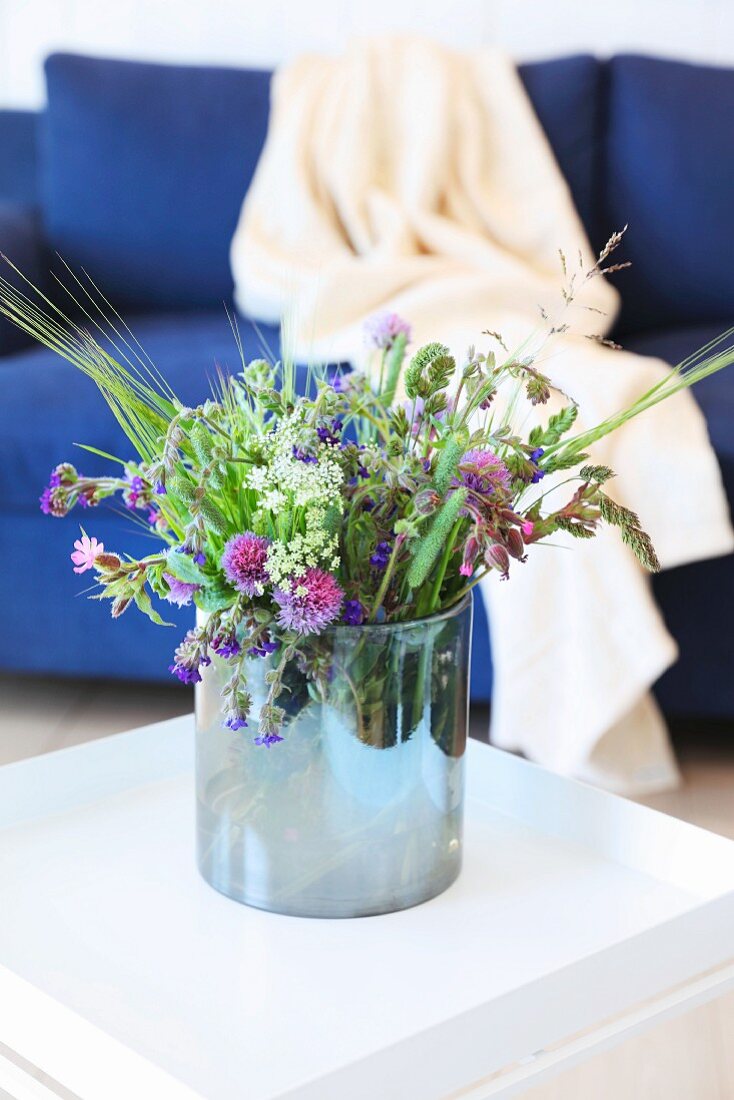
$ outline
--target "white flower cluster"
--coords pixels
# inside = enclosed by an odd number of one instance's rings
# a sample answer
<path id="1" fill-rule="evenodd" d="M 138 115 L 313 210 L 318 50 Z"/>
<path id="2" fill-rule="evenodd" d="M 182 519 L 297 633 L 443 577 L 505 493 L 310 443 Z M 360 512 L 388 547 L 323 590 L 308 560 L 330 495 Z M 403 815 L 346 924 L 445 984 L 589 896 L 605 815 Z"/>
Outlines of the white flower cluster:
<path id="1" fill-rule="evenodd" d="M 259 493 L 261 511 L 279 512 L 287 507 L 304 507 L 314 505 L 325 508 L 332 504 L 340 505 L 340 488 L 345 478 L 331 444 L 319 442 L 314 450 L 315 462 L 305 462 L 294 456 L 294 449 L 297 450 L 299 434 L 303 427 L 302 417 L 296 414 L 280 424 L 276 432 L 267 438 L 267 465 L 253 467 L 245 479 L 245 485 Z"/>
<path id="2" fill-rule="evenodd" d="M 287 543 L 279 540 L 274 540 L 268 549 L 267 562 L 267 572 L 273 584 L 285 591 L 290 591 L 290 578 L 301 576 L 308 568 L 320 566 L 333 570 L 337 569 L 340 563 L 338 552 L 338 539 L 336 535 L 328 533 L 324 526 L 324 513 L 317 509 L 309 510 L 306 534 L 296 533 L 291 536 Z M 296 594 L 305 594 L 305 590 L 300 592 L 296 588 Z"/>

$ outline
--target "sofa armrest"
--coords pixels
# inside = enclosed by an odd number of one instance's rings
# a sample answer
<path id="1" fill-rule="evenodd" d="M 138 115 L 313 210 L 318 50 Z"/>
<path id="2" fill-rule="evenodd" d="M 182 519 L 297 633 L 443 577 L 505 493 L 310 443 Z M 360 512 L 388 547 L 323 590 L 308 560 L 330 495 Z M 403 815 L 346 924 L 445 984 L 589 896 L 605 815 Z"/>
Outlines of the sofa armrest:
<path id="1" fill-rule="evenodd" d="M 13 264 L 34 286 L 41 288 L 44 278 L 44 249 L 39 215 L 34 208 L 0 201 L 0 254 Z M 4 317 L 0 316 L 0 356 L 6 356 L 33 343 L 33 339 Z M 0 260 L 0 276 L 19 290 L 28 290 L 23 278 L 4 260 Z"/>

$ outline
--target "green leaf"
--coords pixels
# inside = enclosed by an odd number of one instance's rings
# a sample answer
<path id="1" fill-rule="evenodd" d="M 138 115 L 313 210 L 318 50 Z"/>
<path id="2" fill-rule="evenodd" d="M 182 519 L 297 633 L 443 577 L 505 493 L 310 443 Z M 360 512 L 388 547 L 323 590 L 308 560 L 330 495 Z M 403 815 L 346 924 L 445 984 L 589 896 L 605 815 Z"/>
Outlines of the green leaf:
<path id="1" fill-rule="evenodd" d="M 206 585 L 208 578 L 195 563 L 192 557 L 185 553 L 181 553 L 171 548 L 166 555 L 167 570 L 180 580 L 188 583 Z"/>
<path id="2" fill-rule="evenodd" d="M 236 594 L 233 589 L 221 584 L 216 583 L 207 586 L 194 594 L 194 600 L 197 607 L 206 612 L 211 613 L 222 610 L 232 606 L 236 598 Z"/>
<path id="3" fill-rule="evenodd" d="M 175 624 L 164 621 L 157 611 L 153 607 L 148 593 L 142 588 L 136 591 L 134 598 L 137 607 L 153 622 L 157 625 L 166 626 L 174 626 Z"/>
<path id="4" fill-rule="evenodd" d="M 106 452 L 89 445 L 75 443 L 74 446 L 120 465 L 124 467 L 127 463 L 123 460 Z"/>

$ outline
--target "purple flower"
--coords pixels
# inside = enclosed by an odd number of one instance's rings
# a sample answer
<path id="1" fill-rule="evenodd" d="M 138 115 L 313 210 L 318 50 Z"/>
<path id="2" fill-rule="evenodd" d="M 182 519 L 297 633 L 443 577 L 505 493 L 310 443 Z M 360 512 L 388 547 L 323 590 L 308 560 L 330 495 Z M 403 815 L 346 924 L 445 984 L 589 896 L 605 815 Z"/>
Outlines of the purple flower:
<path id="1" fill-rule="evenodd" d="M 333 389 L 337 393 L 346 393 L 351 388 L 353 380 L 351 379 L 352 371 L 348 369 L 346 372 L 338 373 L 332 378 L 330 383 Z"/>
<path id="2" fill-rule="evenodd" d="M 164 598 L 169 602 L 174 603 L 179 607 L 189 605 L 195 592 L 202 587 L 198 584 L 185 582 L 179 579 L 170 573 L 163 573 L 163 577 L 169 587 L 169 591 Z"/>
<path id="3" fill-rule="evenodd" d="M 199 669 L 211 663 L 211 659 L 207 654 L 207 644 L 203 637 L 195 630 L 189 630 L 174 653 L 174 663 L 169 666 L 169 671 L 177 677 L 183 684 L 192 684 L 200 682 L 202 678 Z"/>
<path id="4" fill-rule="evenodd" d="M 243 716 L 236 714 L 232 714 L 224 721 L 223 725 L 233 731 L 236 731 L 241 728 L 247 727 L 248 723 Z"/>
<path id="5" fill-rule="evenodd" d="M 284 738 L 276 733 L 272 732 L 266 734 L 260 735 L 254 739 L 254 745 L 265 746 L 269 748 L 273 745 L 284 740 Z"/>
<path id="6" fill-rule="evenodd" d="M 381 311 L 368 318 L 364 325 L 364 337 L 366 346 L 380 350 L 389 350 L 393 345 L 397 337 L 402 334 L 409 342 L 411 337 L 411 330 L 410 325 L 399 317 L 396 313 L 388 311 Z"/>
<path id="7" fill-rule="evenodd" d="M 52 492 L 50 486 L 43 490 L 43 492 L 39 498 L 40 508 L 44 515 L 48 515 L 52 514 Z"/>
<path id="8" fill-rule="evenodd" d="M 317 436 L 322 443 L 326 443 L 336 447 L 340 442 L 339 436 L 343 428 L 343 422 L 338 419 L 333 419 L 330 429 L 324 426 L 317 428 Z"/>
<path id="9" fill-rule="evenodd" d="M 364 622 L 366 615 L 365 609 L 359 600 L 347 600 L 344 605 L 343 620 L 346 624 L 354 626 L 360 625 Z"/>
<path id="10" fill-rule="evenodd" d="M 459 464 L 459 477 L 453 480 L 454 487 L 464 486 L 472 492 L 481 496 L 501 496 L 509 493 L 511 482 L 510 471 L 498 456 L 489 450 L 472 449 L 464 454 Z"/>
<path id="11" fill-rule="evenodd" d="M 162 481 L 157 481 L 154 490 L 157 495 L 166 495 L 167 489 Z"/>
<path id="12" fill-rule="evenodd" d="M 227 578 L 237 590 L 251 597 L 261 595 L 268 578 L 266 564 L 269 540 L 249 532 L 244 532 L 229 539 L 225 545 L 221 559 L 221 566 Z"/>
<path id="13" fill-rule="evenodd" d="M 236 657 L 240 652 L 241 648 L 234 633 L 227 635 L 215 636 L 212 640 L 212 647 L 217 655 L 226 659 Z"/>
<path id="14" fill-rule="evenodd" d="M 280 643 L 276 641 L 269 641 L 262 641 L 257 645 L 250 647 L 247 651 L 248 656 L 253 657 L 264 657 L 277 651 L 280 647 Z"/>
<path id="15" fill-rule="evenodd" d="M 370 564 L 377 569 L 384 570 L 387 566 L 391 557 L 392 549 L 389 542 L 381 541 L 377 546 L 374 552 L 370 558 Z"/>
<path id="16" fill-rule="evenodd" d="M 274 600 L 280 607 L 278 622 L 283 627 L 304 635 L 318 633 L 337 618 L 342 604 L 343 592 L 336 579 L 333 575 L 319 568 L 310 568 L 302 575 L 291 579 L 291 588 L 288 592 L 277 588 L 274 593 Z"/>
<path id="17" fill-rule="evenodd" d="M 531 479 L 531 484 L 536 484 L 545 477 L 546 471 L 537 468 L 540 459 L 541 459 L 545 452 L 544 448 L 540 447 L 532 451 L 529 456 L 530 461 L 536 468 Z"/>
<path id="18" fill-rule="evenodd" d="M 294 445 L 292 448 L 292 454 L 293 458 L 306 464 L 315 464 L 318 462 L 318 458 L 306 452 Z"/>
<path id="19" fill-rule="evenodd" d="M 206 562 L 206 557 L 202 550 L 193 555 L 193 562 L 197 565 L 204 565 Z"/>

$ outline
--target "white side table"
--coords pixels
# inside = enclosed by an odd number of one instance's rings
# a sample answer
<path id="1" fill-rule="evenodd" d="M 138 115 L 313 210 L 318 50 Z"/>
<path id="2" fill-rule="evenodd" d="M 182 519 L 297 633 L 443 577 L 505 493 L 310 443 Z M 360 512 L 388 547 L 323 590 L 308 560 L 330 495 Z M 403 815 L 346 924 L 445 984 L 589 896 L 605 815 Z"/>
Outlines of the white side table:
<path id="1" fill-rule="evenodd" d="M 0 1089 L 15 1100 L 316 1100 L 486 1100 L 514 1095 L 551 1073 L 669 1014 L 687 1009 L 734 986 L 734 843 L 650 810 L 562 778 L 484 745 L 471 743 L 465 871 L 448 893 L 410 911 L 361 920 L 324 922 L 283 917 L 247 909 L 217 894 L 199 878 L 193 859 L 192 719 L 179 719 L 0 768 Z"/>

